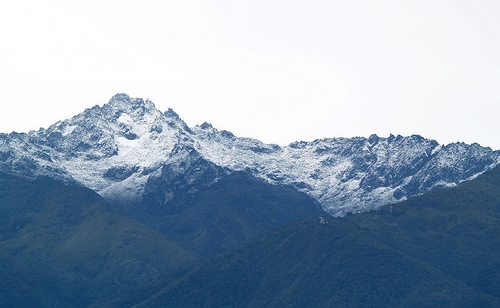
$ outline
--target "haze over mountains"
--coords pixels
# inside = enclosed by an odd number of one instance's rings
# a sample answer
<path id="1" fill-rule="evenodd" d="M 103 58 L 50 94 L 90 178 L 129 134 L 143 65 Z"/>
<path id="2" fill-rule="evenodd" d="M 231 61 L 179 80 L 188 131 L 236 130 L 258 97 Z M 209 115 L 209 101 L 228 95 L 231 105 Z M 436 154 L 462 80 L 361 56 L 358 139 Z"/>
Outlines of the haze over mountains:
<path id="1" fill-rule="evenodd" d="M 417 135 L 409 136 L 334 138 L 295 143 L 282 147 L 218 130 L 207 123 L 189 128 L 173 110 L 158 111 L 152 102 L 117 94 L 106 105 L 90 108 L 70 119 L 58 122 L 46 129 L 24 133 L 0 134 L 0 274 L 3 278 L 0 299 L 5 307 L 131 307 L 222 307 L 316 307 L 349 306 L 353 307 L 500 306 L 499 280 L 500 254 L 498 250 L 500 189 L 499 152 L 473 144 L 458 143 L 442 145 Z"/>

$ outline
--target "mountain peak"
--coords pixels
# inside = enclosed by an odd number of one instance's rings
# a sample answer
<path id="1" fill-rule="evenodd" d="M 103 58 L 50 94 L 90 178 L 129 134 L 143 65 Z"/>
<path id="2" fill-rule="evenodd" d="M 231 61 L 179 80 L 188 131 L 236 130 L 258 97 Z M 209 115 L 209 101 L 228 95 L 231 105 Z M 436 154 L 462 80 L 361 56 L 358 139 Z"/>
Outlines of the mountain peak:
<path id="1" fill-rule="evenodd" d="M 171 108 L 167 108 L 169 109 L 165 112 L 164 113 L 166 117 L 175 119 L 180 120 L 181 120 L 180 116 L 172 109 Z"/>
<path id="2" fill-rule="evenodd" d="M 205 122 L 201 124 L 200 128 L 205 130 L 206 129 L 213 129 L 213 127 L 211 123 Z"/>
<path id="3" fill-rule="evenodd" d="M 148 99 L 145 100 L 141 98 L 132 98 L 128 95 L 124 93 L 118 93 L 113 96 L 108 103 L 103 106 L 103 108 L 109 107 L 117 111 L 126 112 L 126 113 L 135 111 L 139 110 L 142 115 L 146 111 L 151 111 L 156 109 L 154 103 Z"/>
<path id="4" fill-rule="evenodd" d="M 111 98 L 109 102 L 111 103 L 117 101 L 130 101 L 132 100 L 129 95 L 128 95 L 125 93 L 117 93 Z"/>

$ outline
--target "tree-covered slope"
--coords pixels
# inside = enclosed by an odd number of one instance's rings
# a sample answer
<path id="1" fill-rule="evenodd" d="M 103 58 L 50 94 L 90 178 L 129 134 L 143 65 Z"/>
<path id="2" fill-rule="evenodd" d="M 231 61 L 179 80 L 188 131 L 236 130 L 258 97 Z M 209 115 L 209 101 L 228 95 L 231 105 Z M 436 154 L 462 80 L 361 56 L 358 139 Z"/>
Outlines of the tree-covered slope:
<path id="1" fill-rule="evenodd" d="M 110 306 L 138 305 L 138 307 L 500 307 L 500 206 L 500 169 L 496 168 L 469 182 L 453 188 L 434 191 L 398 204 L 385 206 L 377 211 L 338 218 L 312 218 L 293 223 L 253 239 L 231 252 L 200 265 L 175 279 L 171 277 L 114 302 Z"/>
<path id="2" fill-rule="evenodd" d="M 2 278 L 0 298 L 3 307 L 85 307 L 105 300 L 109 300 L 133 289 L 159 275 L 195 260 L 192 254 L 153 230 L 126 217 L 112 208 L 96 193 L 86 188 L 65 186 L 47 177 L 41 177 L 32 181 L 0 173 L 0 271 Z"/>
<path id="3" fill-rule="evenodd" d="M 289 186 L 272 185 L 254 177 L 249 172 L 236 172 L 226 175 L 221 168 L 202 159 L 197 159 L 193 166 L 189 166 L 187 173 L 175 174 L 173 166 L 165 166 L 161 176 L 148 182 L 142 204 L 147 213 L 143 221 L 183 246 L 204 258 L 208 258 L 228 251 L 249 238 L 296 220 L 308 217 L 328 215 L 313 199 Z M 197 170 L 195 175 L 191 174 L 191 170 Z"/>

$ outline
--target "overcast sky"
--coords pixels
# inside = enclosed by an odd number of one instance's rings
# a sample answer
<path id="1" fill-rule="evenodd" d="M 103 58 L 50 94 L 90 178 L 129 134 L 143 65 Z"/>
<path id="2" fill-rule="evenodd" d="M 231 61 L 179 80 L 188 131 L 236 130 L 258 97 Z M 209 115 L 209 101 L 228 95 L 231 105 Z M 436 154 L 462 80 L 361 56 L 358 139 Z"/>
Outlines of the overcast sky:
<path id="1" fill-rule="evenodd" d="M 461 141 L 500 149 L 500 0 L 341 1 L 325 0 L 283 1 L 261 0 L 171 1 L 128 0 L 72 1 L 38 0 L 34 1 L 8 1 L 0 6 L 0 132 L 27 131 L 49 126 L 58 120 L 69 118 L 97 104 L 103 105 L 116 93 L 126 93 L 133 97 L 150 98 L 162 112 L 172 107 L 191 127 L 208 121 L 219 129 L 231 130 L 236 136 L 257 138 L 264 142 L 285 145 L 293 141 L 332 137 L 368 136 L 374 133 L 386 138 L 390 133 L 405 135 L 418 134 L 442 143 Z"/>

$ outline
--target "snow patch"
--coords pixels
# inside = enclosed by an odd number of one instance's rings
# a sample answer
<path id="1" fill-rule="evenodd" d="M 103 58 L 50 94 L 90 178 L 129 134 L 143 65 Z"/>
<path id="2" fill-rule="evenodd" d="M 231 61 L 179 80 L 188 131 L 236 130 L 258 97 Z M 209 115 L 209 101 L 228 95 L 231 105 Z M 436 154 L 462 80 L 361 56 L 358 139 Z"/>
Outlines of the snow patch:
<path id="1" fill-rule="evenodd" d="M 62 135 L 65 137 L 73 132 L 76 127 L 78 127 L 78 125 L 68 125 L 65 127 L 64 128 L 62 132 Z"/>
<path id="2" fill-rule="evenodd" d="M 117 122 L 121 122 L 129 125 L 132 126 L 134 125 L 134 121 L 128 114 L 124 113 L 123 112 L 117 120 Z"/>
<path id="3" fill-rule="evenodd" d="M 125 147 L 132 148 L 139 148 L 140 146 L 140 140 L 138 139 L 130 140 L 124 137 L 119 137 L 118 136 L 117 141 L 121 147 L 121 148 Z"/>

